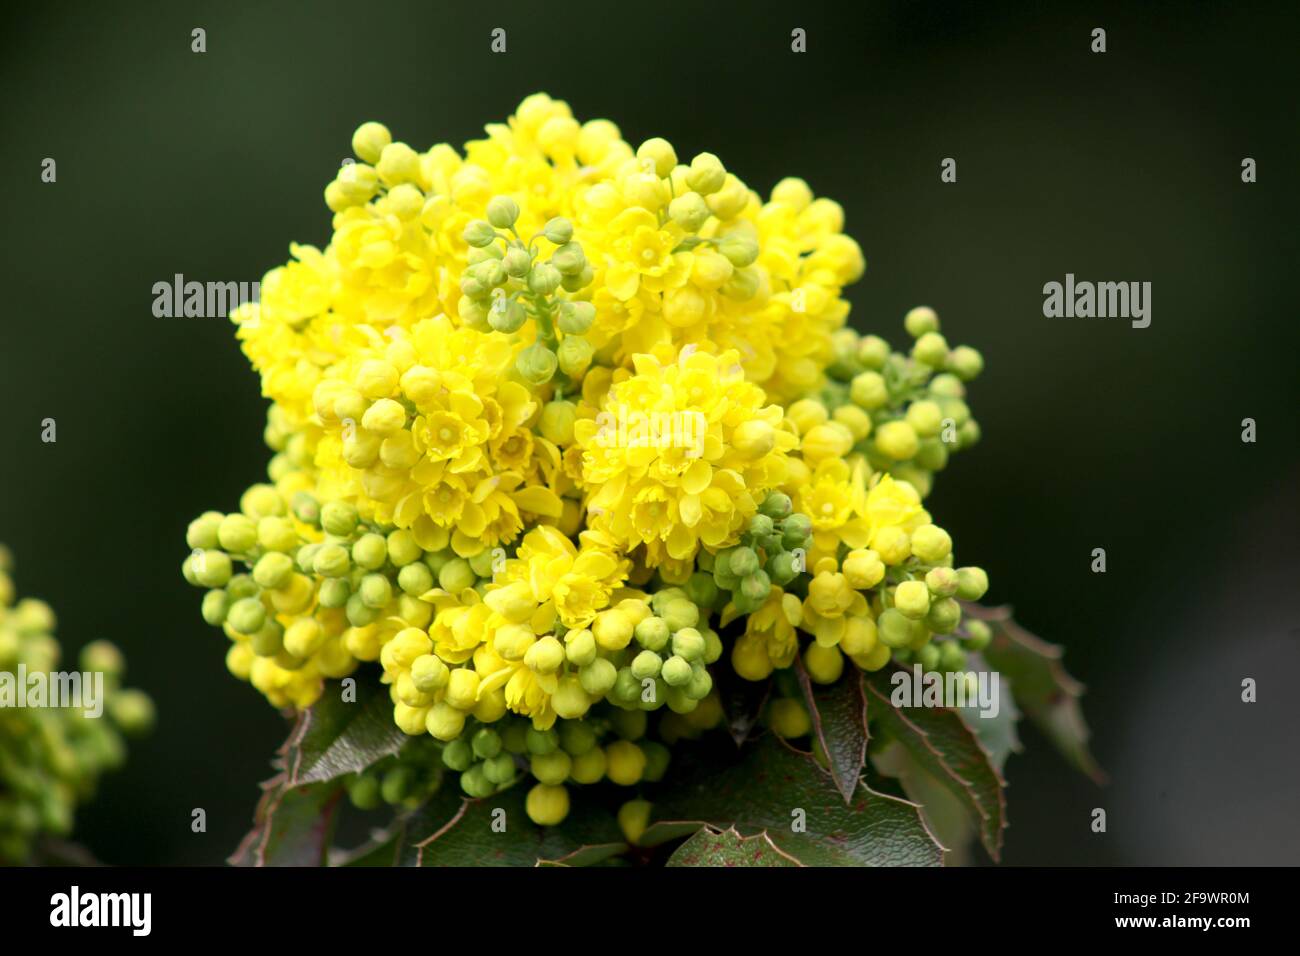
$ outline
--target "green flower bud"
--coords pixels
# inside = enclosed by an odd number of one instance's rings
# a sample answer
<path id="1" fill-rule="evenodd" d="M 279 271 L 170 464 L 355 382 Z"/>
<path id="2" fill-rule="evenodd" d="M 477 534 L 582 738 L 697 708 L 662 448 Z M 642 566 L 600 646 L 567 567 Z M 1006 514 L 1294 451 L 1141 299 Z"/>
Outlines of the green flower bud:
<path id="1" fill-rule="evenodd" d="M 325 504 L 321 510 L 321 521 L 322 527 L 328 534 L 340 537 L 350 536 L 355 529 L 358 522 L 359 516 L 355 507 L 345 502 L 332 501 Z"/>
<path id="2" fill-rule="evenodd" d="M 566 636 L 564 648 L 566 660 L 571 664 L 579 668 L 587 666 L 596 659 L 598 652 L 598 647 L 591 630 L 585 629 L 573 632 Z"/>
<path id="3" fill-rule="evenodd" d="M 858 362 L 867 369 L 878 371 L 883 368 L 890 354 L 890 348 L 887 341 L 877 335 L 867 335 L 859 340 L 856 355 Z"/>
<path id="4" fill-rule="evenodd" d="M 561 287 L 565 292 L 575 293 L 591 284 L 594 278 L 594 269 L 588 261 L 579 274 L 571 275 L 564 275 L 561 280 Z"/>
<path id="5" fill-rule="evenodd" d="M 155 717 L 155 710 L 152 700 L 143 692 L 132 688 L 116 692 L 110 699 L 108 703 L 111 719 L 126 735 L 138 735 L 146 732 L 152 727 Z"/>
<path id="6" fill-rule="evenodd" d="M 192 573 L 197 584 L 210 588 L 221 587 L 227 584 L 232 574 L 232 563 L 229 555 L 219 550 L 203 550 L 192 556 Z"/>
<path id="7" fill-rule="evenodd" d="M 640 680 L 658 677 L 663 663 L 659 655 L 650 650 L 643 650 L 632 660 L 631 669 L 633 676 Z"/>
<path id="8" fill-rule="evenodd" d="M 459 299 L 457 305 L 457 313 L 467 327 L 480 331 L 486 331 L 490 328 L 488 321 L 490 307 L 488 303 L 463 294 Z"/>
<path id="9" fill-rule="evenodd" d="M 252 635 L 261 628 L 266 619 L 266 609 L 259 598 L 248 597 L 237 601 L 231 606 L 227 615 L 227 619 L 233 629 L 240 634 Z"/>
<path id="10" fill-rule="evenodd" d="M 893 607 L 883 611 L 877 619 L 877 632 L 879 640 L 885 645 L 893 649 L 898 649 L 904 647 L 910 642 L 912 635 L 911 621 L 901 612 Z"/>
<path id="11" fill-rule="evenodd" d="M 524 278 L 532 268 L 532 257 L 526 249 L 518 246 L 511 246 L 503 255 L 502 265 L 507 275 L 516 278 Z"/>
<path id="12" fill-rule="evenodd" d="M 351 570 L 351 560 L 346 548 L 338 544 L 331 543 L 323 546 L 314 554 L 313 567 L 315 572 L 325 577 L 337 578 L 345 575 Z"/>
<path id="13" fill-rule="evenodd" d="M 598 657 L 586 665 L 581 667 L 579 671 L 579 678 L 582 688 L 594 697 L 602 697 L 611 692 L 615 685 L 618 675 L 618 671 L 614 664 L 605 658 Z"/>
<path id="14" fill-rule="evenodd" d="M 209 511 L 192 521 L 187 528 L 186 539 L 187 546 L 193 550 L 216 550 L 219 546 L 218 532 L 224 516 L 218 512 Z"/>
<path id="15" fill-rule="evenodd" d="M 928 672 L 937 670 L 939 666 L 941 654 L 939 646 L 933 643 L 929 643 L 915 652 L 914 659 L 921 664 L 923 671 Z"/>
<path id="16" fill-rule="evenodd" d="M 636 154 L 638 159 L 642 161 L 643 168 L 661 179 L 668 177 L 677 164 L 677 157 L 674 149 L 670 143 L 664 139 L 656 137 L 645 141 L 638 148 Z"/>
<path id="17" fill-rule="evenodd" d="M 811 534 L 811 520 L 805 515 L 795 513 L 783 521 L 782 538 L 783 544 L 787 549 L 800 548 L 806 548 Z"/>
<path id="18" fill-rule="evenodd" d="M 557 321 L 558 327 L 567 335 L 583 335 L 589 330 L 596 316 L 596 308 L 592 303 L 581 301 L 567 301 L 560 304 Z"/>
<path id="19" fill-rule="evenodd" d="M 232 577 L 226 587 L 226 592 L 231 603 L 247 597 L 259 597 L 261 589 L 249 574 L 240 574 Z"/>
<path id="20" fill-rule="evenodd" d="M 498 788 L 506 786 L 512 783 L 516 776 L 516 766 L 513 756 L 508 753 L 499 753 L 494 756 L 485 760 L 482 766 L 482 771 L 486 779 Z"/>
<path id="21" fill-rule="evenodd" d="M 224 590 L 217 589 L 208 591 L 204 596 L 201 606 L 201 613 L 204 621 L 211 626 L 218 627 L 225 621 L 230 602 Z"/>
<path id="22" fill-rule="evenodd" d="M 894 593 L 894 607 L 908 617 L 915 620 L 924 617 L 930 607 L 930 596 L 928 588 L 922 581 L 905 581 L 898 585 Z"/>
<path id="23" fill-rule="evenodd" d="M 454 558 L 443 565 L 438 574 L 439 585 L 442 589 L 454 594 L 474 586 L 476 577 L 468 561 L 462 558 Z"/>
<path id="24" fill-rule="evenodd" d="M 982 355 L 979 351 L 967 346 L 957 346 L 948 357 L 947 368 L 963 381 L 970 381 L 977 377 L 982 372 L 984 364 Z"/>
<path id="25" fill-rule="evenodd" d="M 574 230 L 571 221 L 563 217 L 556 217 L 548 221 L 543 228 L 543 234 L 547 240 L 558 246 L 569 242 L 572 238 Z"/>
<path id="26" fill-rule="evenodd" d="M 716 242 L 716 249 L 737 268 L 747 267 L 757 260 L 759 249 L 757 242 L 747 236 L 739 235 L 733 235 L 722 238 Z"/>
<path id="27" fill-rule="evenodd" d="M 484 727 L 476 732 L 471 740 L 471 744 L 474 754 L 481 759 L 486 759 L 496 756 L 502 750 L 502 742 L 499 734 L 490 728 Z"/>
<path id="28" fill-rule="evenodd" d="M 748 599 L 756 605 L 760 605 L 769 597 L 771 590 L 771 580 L 765 571 L 759 569 L 742 579 L 741 586 L 741 592 Z"/>
<path id="29" fill-rule="evenodd" d="M 760 276 L 754 269 L 747 267 L 736 269 L 732 276 L 722 287 L 722 292 L 730 298 L 740 301 L 746 301 L 756 294 L 761 283 Z"/>
<path id="30" fill-rule="evenodd" d="M 554 730 L 541 731 L 529 726 L 526 736 L 526 749 L 532 756 L 543 756 L 553 752 L 559 747 L 558 737 Z"/>
<path id="31" fill-rule="evenodd" d="M 351 595 L 351 587 L 349 582 L 343 577 L 327 579 L 321 582 L 318 593 L 318 599 L 321 606 L 327 608 L 337 608 L 344 607 Z"/>
<path id="32" fill-rule="evenodd" d="M 556 357 L 560 369 L 567 375 L 573 378 L 581 377 L 591 363 L 594 353 L 594 348 L 587 339 L 576 336 L 568 336 L 560 343 Z"/>
<path id="33" fill-rule="evenodd" d="M 957 597 L 965 601 L 979 601 L 987 591 L 989 583 L 986 572 L 978 567 L 971 566 L 957 569 L 958 579 Z"/>
<path id="34" fill-rule="evenodd" d="M 705 629 L 703 633 L 705 640 L 705 652 L 703 660 L 705 664 L 710 664 L 714 663 L 721 658 L 724 649 L 720 637 L 717 632 L 711 629 Z"/>
<path id="35" fill-rule="evenodd" d="M 909 335 L 916 339 L 928 333 L 938 332 L 939 328 L 938 316 L 933 309 L 927 306 L 920 306 L 912 309 L 907 313 L 904 319 L 904 326 Z"/>
<path id="36" fill-rule="evenodd" d="M 757 555 L 751 548 L 744 546 L 739 546 L 728 553 L 728 565 L 730 572 L 742 578 L 752 574 L 759 569 L 759 561 Z"/>
<path id="37" fill-rule="evenodd" d="M 443 763 L 448 769 L 458 772 L 464 772 L 472 765 L 474 757 L 471 746 L 468 741 L 460 738 L 447 743 L 443 748 L 442 757 Z"/>
<path id="38" fill-rule="evenodd" d="M 348 782 L 347 787 L 349 799 L 353 806 L 360 810 L 372 810 L 377 808 L 382 801 L 380 782 L 376 777 L 368 774 L 360 774 Z"/>
<path id="39" fill-rule="evenodd" d="M 550 262 L 558 270 L 561 275 L 579 275 L 586 264 L 585 255 L 580 243 L 570 241 L 557 248 L 552 254 Z"/>
<path id="40" fill-rule="evenodd" d="M 418 597 L 433 587 L 434 581 L 432 574 L 424 564 L 417 562 L 406 565 L 401 569 L 398 575 L 398 585 L 403 592 L 413 597 Z"/>
<path id="41" fill-rule="evenodd" d="M 629 667 L 622 667 L 618 669 L 614 685 L 609 694 L 610 698 L 614 701 L 626 705 L 636 704 L 640 700 L 642 686 Z"/>
<path id="42" fill-rule="evenodd" d="M 479 578 L 490 578 L 493 574 L 493 567 L 496 557 L 493 549 L 485 548 L 467 559 L 471 568 Z"/>
<path id="43" fill-rule="evenodd" d="M 783 519 L 792 512 L 792 502 L 789 496 L 780 492 L 770 492 L 761 504 L 759 508 L 760 513 L 776 520 Z"/>
<path id="44" fill-rule="evenodd" d="M 410 672 L 412 682 L 421 693 L 430 693 L 441 689 L 447 685 L 450 677 L 450 670 L 442 660 L 433 654 L 425 654 L 418 657 L 412 662 Z"/>
<path id="45" fill-rule="evenodd" d="M 673 653 L 689 662 L 694 662 L 702 659 L 705 651 L 705 641 L 703 635 L 693 627 L 688 627 L 674 632 L 671 642 Z"/>
<path id="46" fill-rule="evenodd" d="M 556 371 L 558 364 L 556 355 L 539 342 L 536 342 L 518 355 L 516 366 L 521 376 L 531 385 L 540 387 L 550 381 Z"/>
<path id="47" fill-rule="evenodd" d="M 942 427 L 943 413 L 938 403 L 927 400 L 921 400 L 910 403 L 904 418 L 912 427 L 918 436 L 922 438 L 932 438 L 939 435 Z"/>
<path id="48" fill-rule="evenodd" d="M 695 192 L 704 195 L 708 195 L 721 189 L 726 181 L 726 169 L 718 158 L 710 153 L 700 153 L 692 161 L 686 176 L 687 185 Z"/>
<path id="49" fill-rule="evenodd" d="M 663 662 L 661 669 L 661 677 L 670 687 L 685 687 L 691 680 L 693 676 L 693 670 L 689 661 L 681 656 L 674 655 Z"/>
<path id="50" fill-rule="evenodd" d="M 927 572 L 925 579 L 926 586 L 936 598 L 947 598 L 956 594 L 958 586 L 958 575 L 953 569 L 946 567 L 936 567 Z"/>
<path id="51" fill-rule="evenodd" d="M 513 199 L 507 196 L 496 196 L 489 200 L 487 207 L 487 218 L 490 224 L 499 229 L 508 229 L 514 225 L 520 214 L 519 206 Z"/>
<path id="52" fill-rule="evenodd" d="M 669 215 L 672 221 L 688 233 L 697 232 L 707 221 L 712 214 L 703 196 L 696 192 L 688 192 L 673 199 L 669 205 Z"/>
<path id="53" fill-rule="evenodd" d="M 598 744 L 597 736 L 594 730 L 585 720 L 565 720 L 558 723 L 558 732 L 561 746 L 566 753 L 573 757 L 577 757 L 589 752 Z"/>
<path id="54" fill-rule="evenodd" d="M 988 624 L 979 620 L 969 620 L 966 625 L 967 636 L 966 645 L 971 651 L 978 652 L 984 650 L 992 640 L 992 631 Z"/>
<path id="55" fill-rule="evenodd" d="M 345 613 L 350 623 L 356 627 L 363 627 L 376 621 L 381 614 L 381 609 L 370 607 L 359 592 L 351 595 L 345 606 Z"/>
<path id="56" fill-rule="evenodd" d="M 926 619 L 926 625 L 932 631 L 939 634 L 949 634 L 955 630 L 961 619 L 961 608 L 957 601 L 951 598 L 941 598 L 931 603 Z"/>
<path id="57" fill-rule="evenodd" d="M 871 371 L 865 371 L 855 376 L 850 385 L 850 396 L 852 401 L 861 408 L 871 411 L 884 407 L 888 401 L 888 391 L 884 378 L 879 372 Z"/>
<path id="58" fill-rule="evenodd" d="M 231 514 L 223 518 L 218 528 L 218 544 L 229 553 L 239 554 L 247 553 L 255 547 L 257 540 L 256 523 L 244 514 Z"/>
<path id="59" fill-rule="evenodd" d="M 502 298 L 488 310 L 488 324 L 495 330 L 507 334 L 511 334 L 519 330 L 527 320 L 527 313 L 522 304 L 517 300 L 509 300 Z"/>
<path id="60" fill-rule="evenodd" d="M 286 554 L 275 552 L 269 552 L 259 559 L 253 569 L 253 578 L 262 588 L 275 589 L 281 587 L 293 572 L 295 565 L 293 559 Z"/>
<path id="61" fill-rule="evenodd" d="M 956 375 L 947 373 L 940 373 L 931 378 L 927 386 L 931 395 L 937 398 L 950 398 L 959 399 L 964 398 L 966 392 L 965 387 Z"/>
<path id="62" fill-rule="evenodd" d="M 358 593 L 365 606 L 375 609 L 382 609 L 392 600 L 392 591 L 391 584 L 387 576 L 377 573 L 365 575 L 362 581 Z"/>
<path id="63" fill-rule="evenodd" d="M 713 606 L 718 596 L 718 589 L 712 577 L 708 573 L 695 572 L 687 582 L 684 588 L 688 600 L 698 607 L 709 608 Z"/>
<path id="64" fill-rule="evenodd" d="M 670 636 L 670 629 L 668 623 L 661 618 L 653 616 L 647 616 L 638 623 L 634 630 L 634 638 L 646 651 L 657 652 L 667 646 Z"/>
<path id="65" fill-rule="evenodd" d="M 466 795 L 474 799 L 480 799 L 490 795 L 495 791 L 495 786 L 487 777 L 484 772 L 482 764 L 476 764 L 463 773 L 460 778 L 460 784 L 463 791 Z"/>
<path id="66" fill-rule="evenodd" d="M 713 682 L 711 676 L 701 662 L 692 668 L 692 677 L 685 687 L 685 692 L 688 697 L 697 701 L 702 700 L 709 695 L 713 687 Z"/>
<path id="67" fill-rule="evenodd" d="M 929 438 L 921 441 L 918 451 L 913 459 L 914 464 L 918 467 L 927 471 L 939 471 L 946 467 L 949 451 L 943 442 L 935 438 Z"/>
<path id="68" fill-rule="evenodd" d="M 973 419 L 967 421 L 958 428 L 958 444 L 960 449 L 967 449 L 977 444 L 981 436 L 980 428 L 977 422 Z"/>
<path id="69" fill-rule="evenodd" d="M 671 632 L 676 632 L 682 629 L 694 627 L 699 621 L 699 610 L 697 606 L 684 598 L 678 598 L 665 603 L 660 614 Z"/>
<path id="70" fill-rule="evenodd" d="M 548 263 L 536 263 L 530 272 L 527 281 L 529 290 L 538 295 L 549 296 L 559 287 L 562 274 L 555 266 Z"/>
<path id="71" fill-rule="evenodd" d="M 795 579 L 799 574 L 797 557 L 792 553 L 788 552 L 782 552 L 774 555 L 769 561 L 766 570 L 771 581 L 782 587 Z"/>
<path id="72" fill-rule="evenodd" d="M 916 361 L 936 369 L 943 368 L 947 362 L 949 351 L 947 342 L 939 332 L 926 332 L 919 337 L 913 345 L 912 356 Z"/>

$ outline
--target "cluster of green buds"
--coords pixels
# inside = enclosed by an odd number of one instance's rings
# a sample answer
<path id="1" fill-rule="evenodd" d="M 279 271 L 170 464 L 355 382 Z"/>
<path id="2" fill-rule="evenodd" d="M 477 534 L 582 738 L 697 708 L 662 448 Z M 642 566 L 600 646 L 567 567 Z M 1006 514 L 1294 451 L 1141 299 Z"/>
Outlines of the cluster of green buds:
<path id="1" fill-rule="evenodd" d="M 594 349 L 584 336 L 595 320 L 595 307 L 589 302 L 564 298 L 561 293 L 575 294 L 590 284 L 595 275 L 569 220 L 560 216 L 547 221 L 540 233 L 525 240 L 515 229 L 521 212 L 516 201 L 508 196 L 495 196 L 488 202 L 485 220 L 473 220 L 464 231 L 464 238 L 470 247 L 469 264 L 462 278 L 458 313 L 463 323 L 481 331 L 494 330 L 508 334 L 519 332 L 530 319 L 535 325 L 536 341 L 520 353 L 516 365 L 519 376 L 533 387 L 543 386 L 560 374 L 568 384 L 579 382 L 592 362 Z M 548 259 L 542 259 L 541 239 L 553 246 Z"/>
<path id="2" fill-rule="evenodd" d="M 463 734 L 442 746 L 441 766 L 458 774 L 461 790 L 471 798 L 485 798 L 514 785 L 523 776 L 534 781 L 526 798 L 526 810 L 532 820 L 543 825 L 557 824 L 568 814 L 569 800 L 566 785 L 592 785 L 606 780 L 626 788 L 661 779 L 668 767 L 671 753 L 665 744 L 647 738 L 649 723 L 647 713 L 637 708 L 625 709 L 603 704 L 581 719 L 560 719 L 548 730 L 539 730 L 526 718 L 509 715 L 491 723 L 468 721 Z"/>
<path id="3" fill-rule="evenodd" d="M 730 602 L 742 614 L 754 613 L 766 602 L 774 584 L 783 588 L 795 581 L 806 569 L 806 555 L 812 543 L 812 524 L 807 515 L 792 512 L 792 500 L 781 492 L 770 492 L 762 503 L 737 544 L 714 553 L 702 549 L 697 558 L 698 571 L 688 582 L 687 588 L 703 606 L 714 606 L 718 591 L 728 592 Z"/>
<path id="4" fill-rule="evenodd" d="M 345 501 L 321 502 L 307 490 L 287 495 L 274 485 L 258 484 L 244 492 L 237 513 L 206 512 L 188 526 L 186 541 L 191 550 L 181 569 L 188 583 L 206 589 L 200 610 L 207 624 L 222 628 L 234 644 L 226 660 L 232 672 L 251 681 L 276 702 L 307 706 L 318 696 L 322 679 L 349 675 L 361 660 L 376 660 L 383 641 L 376 628 L 381 620 L 399 618 L 412 627 L 427 627 L 434 609 L 423 597 L 437 587 L 455 595 L 472 588 L 482 594 L 505 553 L 487 548 L 467 559 L 454 553 L 443 534 L 439 549 L 425 551 L 406 528 L 388 530 L 362 519 L 356 507 Z M 285 684 L 284 671 L 300 677 Z"/>
<path id="5" fill-rule="evenodd" d="M 964 670 L 968 664 L 967 651 L 981 651 L 989 642 L 992 632 L 983 621 L 963 619 L 961 603 L 978 601 L 988 590 L 988 576 L 982 568 L 972 566 L 953 568 L 949 541 L 947 548 L 926 539 L 948 536 L 940 529 L 929 526 L 913 534 L 913 556 L 902 565 L 888 570 L 885 581 L 874 599 L 877 636 L 880 643 L 891 649 L 893 659 L 900 664 L 920 663 L 925 671 L 956 672 Z M 931 562 L 924 560 L 927 546 L 946 553 Z"/>
<path id="6" fill-rule="evenodd" d="M 873 468 L 910 482 L 925 497 L 932 487 L 933 474 L 945 468 L 951 454 L 977 444 L 981 431 L 966 402 L 966 383 L 977 377 L 983 369 L 983 358 L 976 349 L 966 346 L 951 347 L 939 330 L 939 320 L 933 309 L 919 306 L 907 313 L 903 324 L 914 340 L 910 353 L 892 351 L 887 341 L 877 335 L 862 335 L 850 329 L 840 330 L 833 339 L 837 357 L 828 370 L 829 380 L 821 396 L 833 419 L 847 425 L 857 441 L 853 450 L 863 454 Z"/>
<path id="7" fill-rule="evenodd" d="M 372 810 L 384 805 L 417 808 L 437 789 L 442 777 L 439 765 L 439 745 L 430 738 L 417 738 L 407 742 L 398 753 L 382 759 L 348 778 L 346 785 L 349 799 L 353 806 L 363 810 Z"/>
<path id="8" fill-rule="evenodd" d="M 689 165 L 679 164 L 673 146 L 662 138 L 647 140 L 638 148 L 637 156 L 646 172 L 667 180 L 673 198 L 660 213 L 661 225 L 672 222 L 686 234 L 673 251 L 712 252 L 713 256 L 700 256 L 695 267 L 727 297 L 740 301 L 753 298 L 763 281 L 759 270 L 754 267 L 760 252 L 757 234 L 751 222 L 737 216 L 749 203 L 750 193 L 741 181 L 728 172 L 718 157 L 711 153 L 699 153 Z M 709 236 L 699 234 L 711 218 L 716 220 Z"/>
<path id="9" fill-rule="evenodd" d="M 72 831 L 76 805 L 92 797 L 102 772 L 119 767 L 126 757 L 123 736 L 145 732 L 153 722 L 153 703 L 142 691 L 121 688 L 124 659 L 117 647 L 106 641 L 91 642 L 82 649 L 78 662 L 84 688 L 85 675 L 102 675 L 102 716 L 90 716 L 84 706 L 64 706 L 49 697 L 19 707 L 17 682 L 23 674 L 29 684 L 34 674 L 47 678 L 59 666 L 60 646 L 54 635 L 55 617 L 47 603 L 29 598 L 15 603 L 8 552 L 0 546 L 0 678 L 7 686 L 0 689 L 0 866 L 26 862 L 40 836 L 65 837 Z"/>

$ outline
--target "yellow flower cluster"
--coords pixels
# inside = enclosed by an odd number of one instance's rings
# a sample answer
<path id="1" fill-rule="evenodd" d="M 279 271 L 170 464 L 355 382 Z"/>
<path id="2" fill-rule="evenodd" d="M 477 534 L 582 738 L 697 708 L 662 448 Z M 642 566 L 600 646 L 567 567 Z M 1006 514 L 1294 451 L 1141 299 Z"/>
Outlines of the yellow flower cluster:
<path id="1" fill-rule="evenodd" d="M 663 773 L 668 753 L 645 723 L 654 711 L 662 742 L 694 736 L 722 720 L 713 676 L 719 666 L 756 681 L 801 662 L 815 681 L 834 682 L 848 661 L 867 671 L 910 660 L 957 670 L 976 643 L 960 626 L 959 599 L 976 600 L 988 584 L 979 568 L 953 569 L 950 540 L 920 502 L 950 453 L 979 438 L 962 397 L 982 362 L 972 349 L 948 349 L 929 310 L 906 323 L 919 342 L 909 357 L 844 327 L 849 308 L 841 293 L 865 268 L 839 207 L 794 178 L 780 181 L 764 202 L 709 152 L 683 162 L 665 139 L 631 147 L 608 120 L 576 121 L 565 104 L 538 93 L 460 152 L 443 143 L 419 153 L 373 122 L 357 129 L 352 160 L 325 190 L 334 230 L 324 249 L 292 245 L 292 261 L 265 276 L 261 298 L 231 315 L 269 400 L 270 484 L 251 487 L 234 514 L 206 513 L 189 526 L 185 578 L 206 589 L 202 616 L 231 637 L 227 666 L 278 706 L 310 707 L 331 680 L 378 661 L 399 728 L 437 748 L 471 797 L 511 785 L 525 762 L 537 783 L 527 802 L 533 819 L 552 824 L 568 813 L 564 782 L 633 784 Z M 354 781 L 359 801 L 373 801 L 376 778 Z"/>
<path id="2" fill-rule="evenodd" d="M 735 351 L 716 355 L 684 350 L 676 362 L 663 363 L 651 355 L 637 355 L 633 373 L 612 385 L 598 415 L 576 422 L 572 470 L 585 492 L 589 520 L 628 552 L 644 544 L 646 561 L 654 567 L 667 557 L 679 562 L 690 560 L 701 545 L 713 549 L 734 542 L 768 491 L 781 485 L 786 477 L 785 455 L 798 444 L 794 432 L 784 427 L 781 407 L 765 404 L 763 391 L 746 380 Z"/>

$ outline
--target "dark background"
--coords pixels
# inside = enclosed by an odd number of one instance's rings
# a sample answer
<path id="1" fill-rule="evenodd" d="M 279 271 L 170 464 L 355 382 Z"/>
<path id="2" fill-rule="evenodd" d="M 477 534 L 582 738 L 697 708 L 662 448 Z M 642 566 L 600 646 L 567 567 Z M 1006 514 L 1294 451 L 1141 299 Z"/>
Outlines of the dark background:
<path id="1" fill-rule="evenodd" d="M 284 721 L 222 665 L 226 639 L 199 619 L 199 594 L 180 579 L 186 522 L 206 508 L 233 509 L 243 488 L 264 476 L 264 400 L 225 320 L 153 318 L 151 285 L 171 277 L 252 281 L 287 258 L 289 241 L 325 244 L 330 220 L 321 196 L 360 121 L 377 118 L 417 148 L 471 138 L 539 88 L 569 101 L 579 119 L 611 117 L 631 143 L 662 134 L 685 156 L 710 149 L 760 193 L 791 173 L 841 202 L 870 267 L 850 293 L 854 326 L 901 340 L 901 315 L 916 303 L 936 306 L 950 340 L 982 348 L 988 364 L 970 399 L 986 439 L 941 476 L 930 504 L 966 559 L 990 569 L 993 600 L 1013 602 L 1027 627 L 1068 647 L 1067 666 L 1086 683 L 1096 751 L 1113 782 L 1100 789 L 1069 769 L 1034 731 L 1010 766 L 1009 863 L 1296 863 L 1299 859 L 1296 672 L 1300 659 L 1297 399 L 1295 15 L 1280 4 L 865 3 L 449 4 L 51 4 L 8 11 L 0 34 L 5 197 L 3 330 L 0 334 L 0 536 L 16 553 L 18 590 L 52 602 L 67 649 L 106 636 L 126 649 L 132 682 L 154 695 L 160 724 L 80 815 L 79 837 L 107 862 L 218 864 L 245 830 Z M 1042 285 L 1070 272 L 1082 279 L 1152 281 L 1153 324 L 1042 317 Z M 507 28 L 508 53 L 489 54 L 489 31 Z M 1109 53 L 1088 52 L 1094 26 L 1107 28 Z M 1240 703 L 1241 678 L 1259 681 L 1259 703 Z M 957 158 L 958 183 L 940 183 L 939 161 Z M 791 28 L 808 30 L 808 53 L 790 53 Z M 1089 572 L 1092 548 L 1107 548 L 1109 572 Z M 1109 832 L 1090 832 L 1091 808 L 1107 808 Z M 207 809 L 209 833 L 190 833 L 193 807 Z M 207 53 L 190 53 L 190 29 L 207 29 Z M 1244 156 L 1257 159 L 1259 183 L 1240 182 Z M 1258 420 L 1259 442 L 1241 443 L 1242 418 Z M 57 159 L 58 183 L 40 182 L 42 158 Z M 40 442 L 43 418 L 57 419 L 58 443 Z"/>

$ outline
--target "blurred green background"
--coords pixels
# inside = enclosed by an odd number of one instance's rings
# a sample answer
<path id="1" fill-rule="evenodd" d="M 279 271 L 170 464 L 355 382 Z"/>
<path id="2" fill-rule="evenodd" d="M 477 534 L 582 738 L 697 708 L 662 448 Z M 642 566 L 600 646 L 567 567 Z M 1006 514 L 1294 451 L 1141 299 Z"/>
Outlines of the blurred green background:
<path id="1" fill-rule="evenodd" d="M 539 88 L 570 102 L 578 118 L 611 117 L 631 142 L 662 134 L 685 156 L 710 149 L 760 193 L 791 173 L 841 202 L 870 267 L 851 295 L 854 326 L 901 340 L 903 312 L 923 302 L 938 309 L 950 340 L 982 348 L 988 368 L 971 397 L 986 440 L 941 476 L 930 503 L 966 559 L 991 570 L 993 600 L 1013 602 L 1027 627 L 1068 648 L 1067 667 L 1090 685 L 1085 707 L 1112 784 L 1100 790 L 1071 771 L 1032 730 L 1010 768 L 1009 863 L 1293 863 L 1300 859 L 1298 712 L 1288 701 L 1300 655 L 1297 585 L 1298 396 L 1295 7 L 1234 3 L 1081 4 L 869 2 L 830 10 L 799 3 L 449 4 L 425 3 L 49 4 L 7 9 L 0 37 L 8 217 L 3 239 L 5 311 L 0 347 L 0 536 L 16 553 L 19 593 L 44 597 L 57 609 L 65 648 L 108 636 L 127 651 L 130 684 L 148 689 L 159 706 L 159 726 L 79 817 L 78 837 L 109 863 L 220 863 L 244 832 L 284 721 L 224 669 L 225 639 L 199 619 L 199 595 L 180 579 L 186 522 L 206 508 L 233 509 L 243 488 L 264 476 L 264 400 L 225 320 L 154 318 L 151 285 L 180 271 L 189 279 L 251 281 L 287 258 L 289 241 L 325 244 L 330 220 L 321 196 L 360 121 L 377 118 L 414 146 L 465 141 Z M 1070 271 L 1081 279 L 1152 281 L 1153 324 L 1043 318 L 1041 286 Z M 1239 703 L 1241 678 L 1260 681 L 1259 703 Z M 1109 573 L 1089 573 L 1092 548 L 1107 548 Z M 1091 808 L 1107 808 L 1109 833 L 1090 833 Z M 1089 53 L 1090 31 L 1108 29 L 1108 53 Z M 490 54 L 489 32 L 508 30 L 508 53 Z M 1258 444 L 1240 442 L 1240 420 L 1258 420 Z M 958 160 L 958 183 L 939 182 L 942 158 Z M 1258 160 L 1259 183 L 1240 182 L 1244 156 Z M 808 31 L 808 53 L 790 53 L 792 28 Z M 42 158 L 57 159 L 58 183 L 40 182 Z M 207 53 L 190 53 L 192 28 L 207 30 Z M 43 418 L 57 419 L 57 444 L 40 442 Z M 190 832 L 194 807 L 208 811 L 208 833 Z"/>

